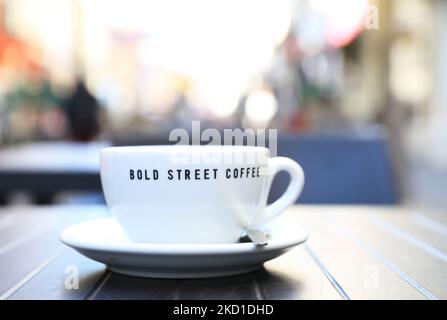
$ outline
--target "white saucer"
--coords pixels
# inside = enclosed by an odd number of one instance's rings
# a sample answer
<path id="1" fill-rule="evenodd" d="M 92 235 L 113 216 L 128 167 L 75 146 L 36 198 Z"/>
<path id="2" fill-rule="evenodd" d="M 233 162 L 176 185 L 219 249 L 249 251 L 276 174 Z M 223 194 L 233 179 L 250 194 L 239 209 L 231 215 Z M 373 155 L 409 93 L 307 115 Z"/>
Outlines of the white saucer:
<path id="1" fill-rule="evenodd" d="M 157 278 L 202 278 L 232 275 L 252 271 L 261 267 L 263 263 L 281 255 L 291 248 L 306 241 L 308 235 L 305 229 L 299 226 L 291 226 L 284 222 L 276 221 L 265 228 L 269 235 L 269 242 L 266 246 L 260 247 L 252 243 L 216 244 L 148 244 L 131 242 L 114 219 L 109 218 L 86 222 L 68 227 L 61 233 L 60 238 L 62 242 L 78 251 L 82 254 L 96 261 L 106 264 L 109 269 L 115 272 L 133 276 Z"/>

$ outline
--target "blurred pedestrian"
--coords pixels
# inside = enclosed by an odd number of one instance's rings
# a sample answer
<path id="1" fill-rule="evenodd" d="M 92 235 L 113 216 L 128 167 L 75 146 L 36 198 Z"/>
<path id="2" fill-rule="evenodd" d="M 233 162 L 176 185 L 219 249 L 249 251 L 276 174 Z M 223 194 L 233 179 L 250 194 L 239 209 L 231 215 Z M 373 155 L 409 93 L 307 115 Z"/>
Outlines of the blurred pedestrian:
<path id="1" fill-rule="evenodd" d="M 96 137 L 100 130 L 100 107 L 96 98 L 90 93 L 82 80 L 79 80 L 74 91 L 67 101 L 65 110 L 66 110 L 67 117 L 69 128 L 69 133 L 71 138 L 77 141 L 91 141 Z"/>

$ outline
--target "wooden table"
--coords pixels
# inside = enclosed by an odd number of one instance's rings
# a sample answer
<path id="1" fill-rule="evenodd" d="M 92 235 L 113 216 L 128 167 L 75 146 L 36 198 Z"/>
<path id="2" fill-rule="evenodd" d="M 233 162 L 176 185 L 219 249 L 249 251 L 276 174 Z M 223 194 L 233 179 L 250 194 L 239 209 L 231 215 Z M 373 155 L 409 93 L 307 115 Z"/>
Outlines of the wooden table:
<path id="1" fill-rule="evenodd" d="M 73 142 L 44 142 L 21 145 L 0 150 L 0 203 L 5 201 L 7 195 L 16 191 L 27 191 L 34 195 L 38 203 L 51 203 L 55 195 L 62 191 L 101 191 L 101 185 L 99 175 L 99 150 L 110 144 L 106 142 L 78 143 Z"/>
<path id="2" fill-rule="evenodd" d="M 305 225 L 311 234 L 307 243 L 268 263 L 260 270 L 247 274 L 223 278 L 191 280 L 166 280 L 128 277 L 108 272 L 103 265 L 90 260 L 60 243 L 57 237 L 62 228 L 76 222 L 107 216 L 107 209 L 102 206 L 57 206 L 39 207 L 30 206 L 26 207 L 8 207 L 0 210 L 0 299 L 257 299 L 447 299 L 447 215 L 443 214 L 395 207 L 333 206 L 297 206 L 289 209 L 284 219 Z"/>

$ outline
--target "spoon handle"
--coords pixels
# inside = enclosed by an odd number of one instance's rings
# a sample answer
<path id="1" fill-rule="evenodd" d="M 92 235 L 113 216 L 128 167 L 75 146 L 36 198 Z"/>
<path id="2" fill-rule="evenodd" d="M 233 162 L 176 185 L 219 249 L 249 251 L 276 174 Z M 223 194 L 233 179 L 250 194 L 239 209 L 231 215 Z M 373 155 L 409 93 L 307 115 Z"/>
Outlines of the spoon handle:
<path id="1" fill-rule="evenodd" d="M 268 237 L 266 233 L 260 230 L 256 229 L 249 229 L 247 232 L 247 236 L 258 246 L 264 246 L 268 244 Z"/>

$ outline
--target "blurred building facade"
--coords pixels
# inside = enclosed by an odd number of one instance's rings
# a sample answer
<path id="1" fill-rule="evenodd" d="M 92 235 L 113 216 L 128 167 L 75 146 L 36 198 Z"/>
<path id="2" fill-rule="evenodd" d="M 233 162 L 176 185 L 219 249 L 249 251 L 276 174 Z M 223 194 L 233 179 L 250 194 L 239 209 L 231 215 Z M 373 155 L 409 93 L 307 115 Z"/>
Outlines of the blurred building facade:
<path id="1" fill-rule="evenodd" d="M 211 1 L 197 0 L 190 1 L 20 0 L 2 0 L 0 7 L 0 143 L 4 145 L 24 141 L 74 139 L 65 107 L 79 79 L 83 80 L 90 95 L 95 98 L 99 108 L 97 118 L 98 134 L 91 135 L 92 139 L 137 134 L 155 134 L 179 127 L 190 127 L 192 120 L 201 120 L 208 125 L 219 128 L 277 128 L 284 132 L 302 133 L 315 132 L 334 133 L 368 127 L 372 124 L 383 124 L 388 128 L 396 154 L 411 153 L 441 168 L 447 166 L 447 131 L 443 128 L 447 118 L 447 42 L 443 33 L 447 30 L 447 4 L 441 0 L 353 0 Z"/>

